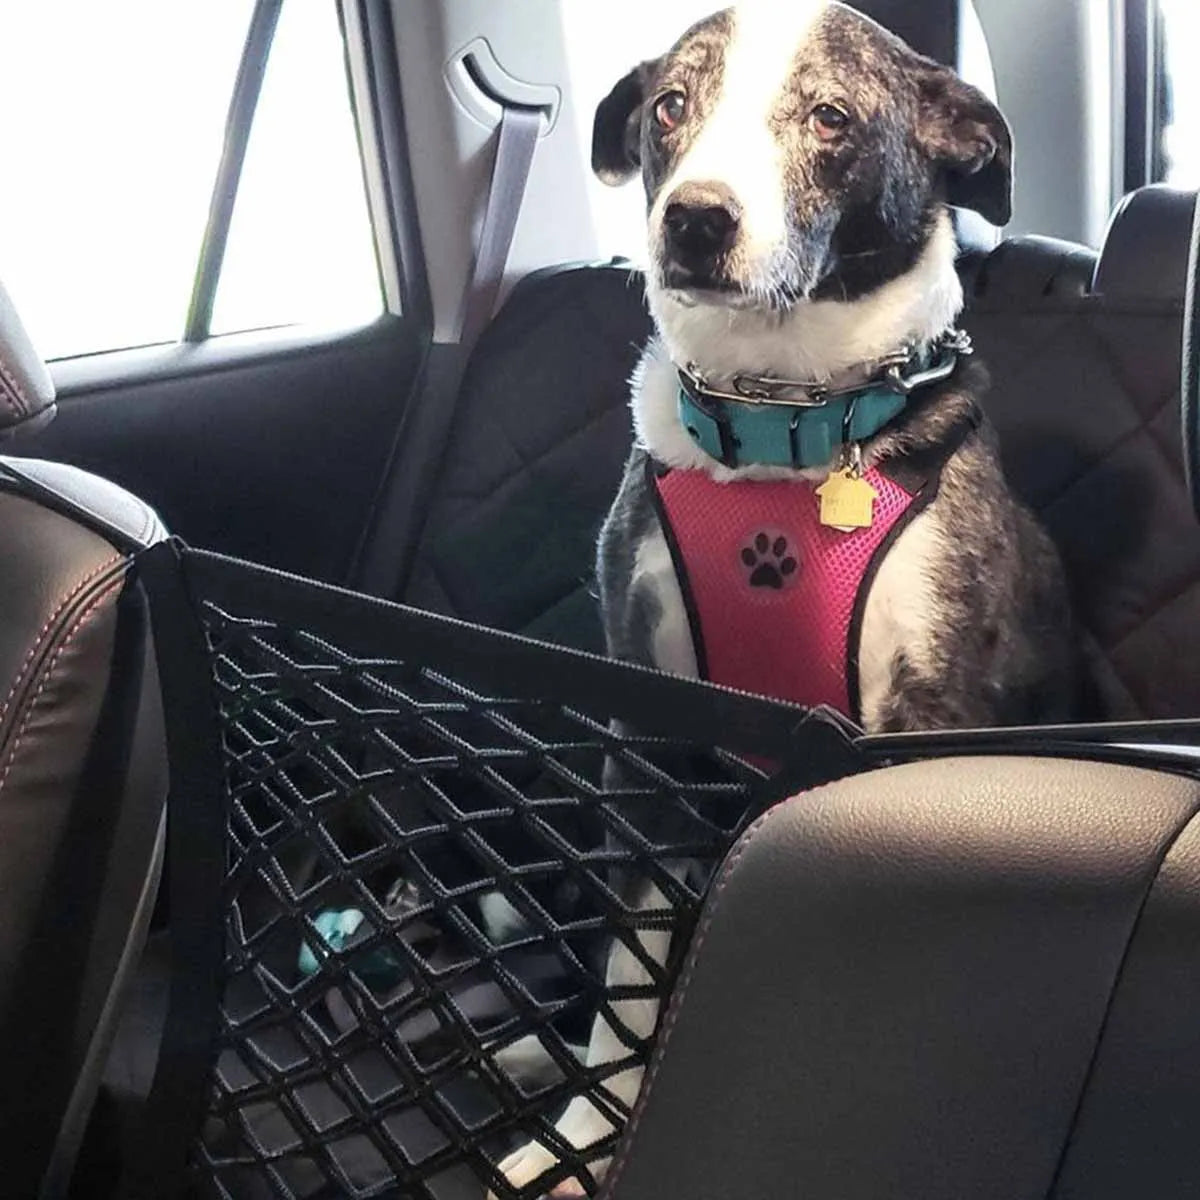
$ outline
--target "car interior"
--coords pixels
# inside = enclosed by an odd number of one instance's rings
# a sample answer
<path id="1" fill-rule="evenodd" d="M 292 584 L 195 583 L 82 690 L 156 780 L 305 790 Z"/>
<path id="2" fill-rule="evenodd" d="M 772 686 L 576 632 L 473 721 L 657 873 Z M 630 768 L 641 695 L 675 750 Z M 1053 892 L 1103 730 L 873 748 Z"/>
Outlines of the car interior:
<path id="1" fill-rule="evenodd" d="M 1064 563 L 1086 663 L 1087 703 L 1075 725 L 867 735 L 845 718 L 605 659 L 594 564 L 597 537 L 633 444 L 628 383 L 653 326 L 646 299 L 643 196 L 604 188 L 588 171 L 593 110 L 616 80 L 716 4 L 557 0 L 244 0 L 187 14 L 122 0 L 101 21 L 0 13 L 31 80 L 58 54 L 121 94 L 126 127 L 71 69 L 52 76 L 57 105 L 17 118 L 44 184 L 0 203 L 0 844 L 7 912 L 0 940 L 0 1037 L 9 1083 L 0 1096 L 1 1196 L 24 1197 L 344 1197 L 729 1196 L 1163 1198 L 1200 1194 L 1194 1128 L 1200 1104 L 1200 223 L 1187 143 L 1200 135 L 1185 53 L 1199 23 L 1185 0 L 855 0 L 852 5 L 999 101 L 1017 142 L 1014 220 L 1007 230 L 954 210 L 965 328 L 991 379 L 986 401 L 1010 485 L 1048 530 Z M 591 1013 L 629 998 L 669 1002 L 654 1034 L 603 1065 L 581 1056 Z M 564 1143 L 553 1123 L 581 1095 L 605 1112 L 610 1133 L 590 1148 Z M 551 1173 L 515 1189 L 499 1163 L 533 1137 L 559 1158 Z M 171 153 L 205 183 L 184 221 L 165 198 Z M 623 990 L 605 975 L 604 947 L 615 938 L 640 958 L 646 979 Z M 180 217 L 176 308 L 154 298 L 168 256 L 154 240 Z M 153 131 L 188 126 L 207 74 L 206 138 L 150 145 Z M 657 906 L 633 910 L 608 880 L 617 869 L 646 882 Z M 605 1085 L 633 1063 L 648 1069 L 632 1109 Z M 124 83 L 90 46 L 131 47 Z M 89 178 L 81 197 L 66 133 L 77 127 Z M 653 839 L 629 815 L 653 807 L 673 817 Z M 617 804 L 602 779 L 614 758 L 629 775 Z M 665 965 L 637 949 L 648 932 L 666 937 Z M 121 182 L 127 151 L 147 182 Z"/>

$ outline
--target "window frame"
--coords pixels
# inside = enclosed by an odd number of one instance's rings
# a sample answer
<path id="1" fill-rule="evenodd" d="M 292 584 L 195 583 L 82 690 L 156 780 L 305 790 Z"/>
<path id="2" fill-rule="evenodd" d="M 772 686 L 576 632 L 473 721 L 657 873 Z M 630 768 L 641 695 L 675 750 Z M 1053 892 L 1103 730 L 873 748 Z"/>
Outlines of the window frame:
<path id="1" fill-rule="evenodd" d="M 432 327 L 431 306 L 409 166 L 390 6 L 367 0 L 336 0 L 348 88 L 384 304 L 379 317 L 339 329 L 296 323 L 273 328 L 212 334 L 210 325 L 242 172 L 276 28 L 284 3 L 303 3 L 309 0 L 255 0 L 227 111 L 221 157 L 214 179 L 184 327 L 176 340 L 61 357 L 47 364 L 63 399 L 101 387 L 121 387 L 143 381 L 225 369 L 237 363 L 271 359 L 340 341 L 387 336 L 396 323 L 413 324 L 423 331 Z"/>
<path id="2" fill-rule="evenodd" d="M 1166 163 L 1162 135 L 1168 114 L 1164 23 L 1157 0 L 1118 0 L 1123 57 L 1123 187 L 1126 194 L 1146 185 L 1164 181 L 1166 174 Z"/>
<path id="3" fill-rule="evenodd" d="M 221 156 L 215 177 L 191 295 L 181 340 L 185 343 L 197 343 L 209 339 L 214 304 L 226 253 L 229 233 L 251 132 L 276 31 L 284 0 L 255 0 L 228 108 Z"/>
<path id="4" fill-rule="evenodd" d="M 373 0 L 337 0 L 352 106 L 387 311 L 414 319 L 422 330 L 433 331 L 432 298 L 418 222 L 391 5 Z"/>

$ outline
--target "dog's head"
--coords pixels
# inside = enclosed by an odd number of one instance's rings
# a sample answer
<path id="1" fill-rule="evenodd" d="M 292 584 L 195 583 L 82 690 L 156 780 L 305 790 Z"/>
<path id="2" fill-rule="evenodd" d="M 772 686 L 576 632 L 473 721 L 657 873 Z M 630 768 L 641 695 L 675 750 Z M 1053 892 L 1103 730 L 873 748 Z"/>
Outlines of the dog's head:
<path id="1" fill-rule="evenodd" d="M 1010 218 L 1012 141 L 1005 119 L 984 95 L 854 10 L 829 0 L 748 1 L 696 24 L 663 58 L 641 65 L 620 81 L 597 109 L 592 166 L 605 182 L 622 183 L 640 170 L 649 203 L 650 292 L 685 304 L 783 313 L 805 302 L 860 300 L 913 269 L 934 236 L 947 204 L 974 209 L 996 225 Z"/>

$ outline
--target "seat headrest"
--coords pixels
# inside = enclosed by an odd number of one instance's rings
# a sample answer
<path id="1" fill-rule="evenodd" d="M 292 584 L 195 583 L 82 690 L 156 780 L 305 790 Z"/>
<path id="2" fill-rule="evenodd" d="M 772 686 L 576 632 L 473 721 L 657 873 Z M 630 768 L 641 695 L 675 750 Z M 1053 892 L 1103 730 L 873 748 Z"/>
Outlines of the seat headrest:
<path id="1" fill-rule="evenodd" d="M 41 426 L 51 418 L 55 410 L 55 387 L 44 363 L 36 351 L 6 290 L 0 284 L 0 439 Z"/>
<path id="2" fill-rule="evenodd" d="M 1197 193 L 1157 184 L 1141 188 L 1125 197 L 1112 216 L 1093 278 L 1092 291 L 1113 298 L 1145 300 L 1182 301 L 1187 288 L 1188 256 Z"/>

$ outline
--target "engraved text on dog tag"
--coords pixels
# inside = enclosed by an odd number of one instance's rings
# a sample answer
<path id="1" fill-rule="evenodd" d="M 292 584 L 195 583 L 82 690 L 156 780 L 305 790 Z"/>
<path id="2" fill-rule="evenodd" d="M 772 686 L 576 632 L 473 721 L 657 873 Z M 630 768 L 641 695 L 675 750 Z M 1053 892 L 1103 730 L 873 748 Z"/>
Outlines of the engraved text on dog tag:
<path id="1" fill-rule="evenodd" d="M 877 493 L 870 483 L 855 474 L 852 468 L 847 467 L 831 473 L 828 478 L 816 491 L 820 501 L 819 521 L 823 526 L 832 527 L 845 533 L 872 526 L 874 503 Z"/>

